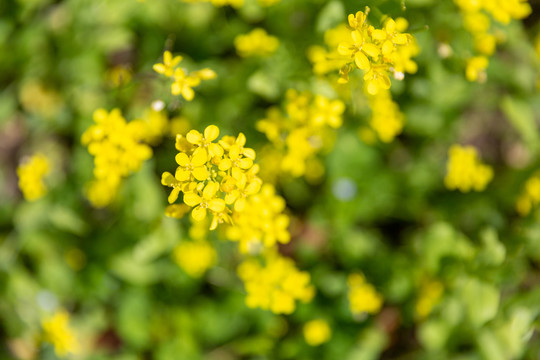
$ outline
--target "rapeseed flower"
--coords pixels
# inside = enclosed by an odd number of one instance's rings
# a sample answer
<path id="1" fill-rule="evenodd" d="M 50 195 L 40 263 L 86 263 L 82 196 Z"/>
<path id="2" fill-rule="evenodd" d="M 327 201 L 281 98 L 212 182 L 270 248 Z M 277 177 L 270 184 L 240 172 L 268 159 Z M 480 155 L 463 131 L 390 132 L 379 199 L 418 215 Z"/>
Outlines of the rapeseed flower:
<path id="1" fill-rule="evenodd" d="M 44 181 L 44 177 L 50 173 L 50 163 L 48 158 L 41 154 L 36 154 L 25 160 L 17 167 L 17 173 L 19 180 L 18 185 L 25 199 L 29 201 L 34 201 L 44 196 L 47 191 Z"/>
<path id="2" fill-rule="evenodd" d="M 361 315 L 365 313 L 372 314 L 379 312 L 383 302 L 383 298 L 376 290 L 374 286 L 366 282 L 365 277 L 361 274 L 355 273 L 349 275 L 347 281 L 349 289 L 348 296 L 349 304 L 351 312 L 356 316 Z"/>
<path id="3" fill-rule="evenodd" d="M 484 190 L 487 185 L 491 180 L 493 176 L 493 171 L 491 167 L 482 163 L 478 157 L 478 154 L 475 148 L 471 146 L 452 145 L 448 152 L 449 156 L 447 164 L 447 173 L 444 181 L 447 188 L 451 190 L 459 189 L 462 192 L 468 192 L 472 190 L 479 191 Z"/>
<path id="4" fill-rule="evenodd" d="M 211 267 L 216 263 L 217 258 L 217 254 L 214 248 L 206 241 L 201 240 L 197 241 L 184 241 L 175 247 L 173 254 L 173 258 L 180 268 L 186 272 L 190 276 L 196 278 L 200 277 Z"/>
<path id="5" fill-rule="evenodd" d="M 271 36 L 262 28 L 256 28 L 249 33 L 240 35 L 235 38 L 234 44 L 239 55 L 243 57 L 251 57 L 256 56 L 265 57 L 274 53 L 277 49 L 279 45 L 279 41 L 277 37 Z"/>
<path id="6" fill-rule="evenodd" d="M 316 319 L 308 322 L 303 326 L 303 333 L 305 341 L 311 346 L 318 346 L 328 341 L 331 337 L 331 328 L 325 320 L 321 319 Z"/>
<path id="7" fill-rule="evenodd" d="M 79 350 L 79 346 L 80 346 L 75 334 L 69 325 L 69 314 L 66 310 L 61 310 L 56 312 L 50 317 L 43 319 L 42 324 L 44 335 L 44 341 L 53 344 L 56 355 L 60 357 L 65 357 L 70 354 L 76 354 Z"/>

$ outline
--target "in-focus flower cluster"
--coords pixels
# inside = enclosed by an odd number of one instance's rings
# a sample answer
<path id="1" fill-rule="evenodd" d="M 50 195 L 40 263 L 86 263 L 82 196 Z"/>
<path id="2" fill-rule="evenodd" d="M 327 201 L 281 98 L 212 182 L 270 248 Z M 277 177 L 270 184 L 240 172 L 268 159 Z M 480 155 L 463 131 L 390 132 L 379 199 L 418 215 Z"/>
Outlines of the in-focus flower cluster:
<path id="1" fill-rule="evenodd" d="M 447 163 L 447 173 L 444 181 L 447 188 L 451 190 L 459 189 L 462 192 L 468 192 L 472 190 L 479 191 L 484 190 L 487 185 L 491 180 L 493 176 L 493 171 L 491 167 L 482 163 L 478 156 L 477 150 L 471 146 L 452 145 L 448 151 L 449 157 Z"/>
<path id="2" fill-rule="evenodd" d="M 370 106 L 372 112 L 369 124 L 381 141 L 388 143 L 392 141 L 396 136 L 400 134 L 403 128 L 405 118 L 404 114 L 400 111 L 398 104 L 393 101 L 389 90 L 381 90 L 375 95 L 368 96 Z"/>
<path id="3" fill-rule="evenodd" d="M 331 329 L 329 325 L 325 320 L 321 319 L 316 319 L 308 322 L 304 325 L 303 330 L 304 337 L 307 343 L 311 346 L 317 346 L 322 344 L 328 341 L 331 337 Z"/>
<path id="4" fill-rule="evenodd" d="M 206 241 L 201 240 L 197 241 L 184 241 L 175 247 L 173 254 L 174 259 L 178 266 L 186 272 L 190 276 L 195 278 L 200 277 L 210 268 L 214 265 L 217 259 L 217 255 L 215 249 Z"/>
<path id="5" fill-rule="evenodd" d="M 36 154 L 25 160 L 18 166 L 17 171 L 18 179 L 19 177 L 18 185 L 25 199 L 29 201 L 34 201 L 44 196 L 47 191 L 43 178 L 50 173 L 50 169 L 49 160 L 43 154 Z"/>
<path id="6" fill-rule="evenodd" d="M 152 149 L 145 142 L 149 136 L 153 138 L 154 134 L 147 123 L 142 120 L 135 120 L 127 123 L 119 109 L 113 109 L 110 113 L 103 109 L 99 109 L 94 112 L 93 117 L 94 124 L 89 127 L 82 135 L 82 144 L 87 146 L 90 154 L 94 156 L 94 180 L 89 183 L 86 190 L 86 196 L 93 206 L 99 208 L 109 205 L 114 199 L 124 178 L 139 170 L 143 162 L 152 156 Z"/>
<path id="7" fill-rule="evenodd" d="M 191 101 L 195 95 L 193 88 L 199 85 L 201 81 L 213 79 L 217 76 L 215 72 L 208 68 L 190 72 L 182 68 L 178 67 L 183 58 L 180 56 L 173 57 L 171 51 L 165 51 L 163 55 L 163 63 L 158 63 L 153 66 L 154 71 L 171 79 L 172 80 L 171 89 L 171 93 L 174 95 L 182 95 L 182 97 L 188 101 Z"/>
<path id="8" fill-rule="evenodd" d="M 389 74 L 393 74 L 396 79 L 403 79 L 404 72 L 415 73 L 418 67 L 411 58 L 418 54 L 419 49 L 412 35 L 403 32 L 408 26 L 406 19 L 400 19 L 396 21 L 391 18 L 387 18 L 382 29 L 376 29 L 367 23 L 368 7 L 364 13 L 360 11 L 355 14 L 348 15 L 349 29 L 342 26 L 328 31 L 324 39 L 330 50 L 330 52 L 321 47 L 314 47 L 310 49 L 309 56 L 314 65 L 314 73 L 323 74 L 339 68 L 340 77 L 338 82 L 346 84 L 349 80 L 349 73 L 357 68 L 363 70 L 364 74 L 363 78 L 366 92 L 373 95 L 382 90 L 388 90 L 391 85 Z"/>
<path id="9" fill-rule="evenodd" d="M 267 34 L 266 30 L 261 28 L 257 28 L 246 34 L 239 35 L 235 38 L 234 43 L 238 54 L 243 57 L 251 57 L 256 56 L 265 57 L 274 53 L 277 49 L 279 45 L 279 41 L 278 38 Z"/>
<path id="10" fill-rule="evenodd" d="M 525 216 L 529 214 L 533 208 L 540 204 L 540 173 L 537 172 L 527 180 L 521 194 L 518 198 L 516 204 L 516 208 L 520 215 Z"/>
<path id="11" fill-rule="evenodd" d="M 349 274 L 347 281 L 349 289 L 348 296 L 350 309 L 354 316 L 360 316 L 366 313 L 369 314 L 374 314 L 380 311 L 383 301 L 382 296 L 378 293 L 373 285 L 368 283 L 363 275 L 358 273 Z"/>
<path id="12" fill-rule="evenodd" d="M 246 301 L 247 306 L 253 308 L 260 308 L 271 311 L 277 314 L 290 314 L 296 309 L 296 301 L 308 302 L 313 298 L 315 290 L 310 283 L 310 277 L 309 273 L 297 270 L 292 260 L 281 256 L 276 251 L 272 251 L 265 254 L 262 265 L 257 258 L 249 258 L 239 265 L 238 270 L 239 277 L 243 280 L 247 294 Z"/>
<path id="13" fill-rule="evenodd" d="M 485 81 L 486 77 L 485 70 L 488 66 L 489 61 L 488 56 L 492 55 L 495 51 L 497 42 L 500 41 L 491 28 L 491 23 L 490 16 L 496 21 L 503 24 L 507 24 L 513 19 L 521 19 L 527 17 L 532 11 L 530 6 L 526 0 L 454 0 L 460 9 L 463 15 L 463 21 L 465 29 L 473 35 L 474 43 L 474 47 L 478 55 L 467 59 L 466 72 L 466 78 L 470 81 Z"/>
<path id="14" fill-rule="evenodd" d="M 423 319 L 427 317 L 432 311 L 435 306 L 439 303 L 444 290 L 443 285 L 439 281 L 432 280 L 423 282 L 420 288 L 417 301 L 415 307 L 415 311 L 418 318 Z"/>
<path id="15" fill-rule="evenodd" d="M 294 177 L 314 175 L 305 173 L 315 168 L 318 176 L 322 175 L 323 168 L 316 156 L 319 153 L 331 147 L 333 142 L 334 129 L 341 127 L 343 121 L 342 117 L 345 109 L 344 103 L 339 100 L 332 100 L 320 95 L 313 96 L 309 91 L 300 93 L 291 89 L 287 91 L 284 114 L 279 108 L 272 107 L 268 110 L 266 118 L 258 121 L 256 126 L 259 131 L 263 132 L 272 144 L 272 149 L 269 153 L 270 161 L 274 161 L 279 158 L 279 170 Z"/>
<path id="16" fill-rule="evenodd" d="M 44 334 L 44 340 L 54 346 L 55 353 L 59 357 L 64 357 L 70 354 L 76 354 L 79 350 L 80 346 L 75 334 L 69 325 L 69 319 L 70 317 L 68 312 L 64 310 L 56 311 L 51 317 L 46 318 L 42 321 L 42 325 Z"/>

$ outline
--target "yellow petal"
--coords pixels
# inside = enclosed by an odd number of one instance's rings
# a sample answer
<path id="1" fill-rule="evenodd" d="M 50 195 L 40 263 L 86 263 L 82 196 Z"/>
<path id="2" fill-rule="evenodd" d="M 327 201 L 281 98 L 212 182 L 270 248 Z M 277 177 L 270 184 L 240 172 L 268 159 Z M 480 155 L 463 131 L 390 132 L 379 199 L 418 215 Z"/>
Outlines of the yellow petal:
<path id="1" fill-rule="evenodd" d="M 393 37 L 393 42 L 398 45 L 404 45 L 408 43 L 408 38 L 406 34 L 398 34 Z"/>
<path id="2" fill-rule="evenodd" d="M 210 199 L 214 198 L 216 194 L 219 189 L 219 184 L 215 182 L 209 182 L 206 186 L 203 191 L 203 198 L 206 199 Z"/>
<path id="3" fill-rule="evenodd" d="M 352 31 L 351 34 L 351 36 L 355 44 L 359 45 L 363 44 L 364 40 L 362 33 L 358 31 Z"/>
<path id="4" fill-rule="evenodd" d="M 162 185 L 171 187 L 172 185 L 177 183 L 176 179 L 175 178 L 172 174 L 168 172 L 164 172 L 162 175 L 162 177 L 161 181 Z"/>
<path id="5" fill-rule="evenodd" d="M 209 152 L 214 156 L 221 157 L 223 156 L 224 152 L 223 148 L 219 145 L 214 143 L 212 143 L 208 145 Z"/>
<path id="6" fill-rule="evenodd" d="M 244 210 L 245 208 L 246 203 L 246 199 L 242 197 L 237 200 L 234 206 L 234 210 L 240 212 Z"/>
<path id="7" fill-rule="evenodd" d="M 256 155 L 255 151 L 253 149 L 249 148 L 244 148 L 243 153 L 244 156 L 253 160 L 255 159 Z"/>
<path id="8" fill-rule="evenodd" d="M 197 206 L 197 207 L 193 209 L 192 214 L 193 219 L 197 221 L 201 221 L 202 220 L 206 217 L 207 211 L 206 209 L 200 206 Z"/>
<path id="9" fill-rule="evenodd" d="M 214 125 L 209 125 L 211 126 L 206 127 L 204 131 L 204 137 L 206 140 L 206 141 L 210 142 L 216 139 L 219 135 L 219 129 L 218 127 Z"/>
<path id="10" fill-rule="evenodd" d="M 231 160 L 227 158 L 223 158 L 225 159 L 221 160 L 218 166 L 219 168 L 219 170 L 224 171 L 229 170 L 227 169 L 231 168 L 232 164 Z"/>
<path id="11" fill-rule="evenodd" d="M 363 45 L 362 49 L 364 53 L 371 57 L 375 59 L 380 55 L 380 51 L 378 47 L 374 44 L 370 43 L 367 43 Z"/>
<path id="12" fill-rule="evenodd" d="M 225 208 L 225 201 L 222 199 L 212 199 L 209 203 L 209 207 L 212 211 L 217 212 L 222 212 Z"/>
<path id="13" fill-rule="evenodd" d="M 394 20 L 390 18 L 386 21 L 385 28 L 385 29 L 388 33 L 392 33 L 394 32 L 396 28 L 396 24 Z"/>
<path id="14" fill-rule="evenodd" d="M 202 198 L 198 195 L 196 193 L 190 192 L 192 193 L 185 193 L 184 196 L 184 203 L 188 205 L 193 207 L 198 205 L 202 202 Z"/>
<path id="15" fill-rule="evenodd" d="M 236 140 L 236 144 L 240 147 L 242 147 L 244 146 L 246 142 L 246 138 L 244 134 L 240 132 Z"/>
<path id="16" fill-rule="evenodd" d="M 196 145 L 201 143 L 203 137 L 202 134 L 195 130 L 192 130 L 188 132 L 186 136 L 187 141 L 191 143 L 192 144 Z"/>
<path id="17" fill-rule="evenodd" d="M 177 82 L 173 82 L 171 85 L 171 93 L 174 95 L 179 95 L 181 92 L 181 87 L 179 83 Z"/>
<path id="18" fill-rule="evenodd" d="M 188 101 L 191 101 L 194 97 L 194 91 L 188 86 L 184 86 L 182 89 L 181 93 L 184 98 Z"/>
<path id="19" fill-rule="evenodd" d="M 204 166 L 200 166 L 202 167 L 197 167 L 193 169 L 192 173 L 196 180 L 203 181 L 207 179 L 209 175 L 207 168 Z"/>
<path id="20" fill-rule="evenodd" d="M 175 177 L 178 181 L 182 182 L 187 181 L 189 180 L 191 176 L 191 172 L 181 167 L 178 167 L 175 174 Z"/>
<path id="21" fill-rule="evenodd" d="M 251 159 L 247 158 L 241 158 L 239 162 L 239 167 L 243 169 L 248 169 L 252 166 L 253 162 Z"/>
<path id="22" fill-rule="evenodd" d="M 355 55 L 355 63 L 359 69 L 366 70 L 370 68 L 370 63 L 368 59 L 363 53 L 359 51 Z"/>
<path id="23" fill-rule="evenodd" d="M 239 158 L 240 154 L 240 150 L 239 146 L 235 144 L 229 148 L 229 158 L 234 161 L 235 160 Z"/>
<path id="24" fill-rule="evenodd" d="M 166 71 L 166 67 L 162 64 L 158 63 L 160 64 L 154 64 L 153 66 L 153 70 L 158 73 L 160 74 L 164 74 Z"/>
<path id="25" fill-rule="evenodd" d="M 352 50 L 350 49 L 350 45 L 347 43 L 340 43 L 338 46 L 337 50 L 340 55 L 347 56 L 351 56 L 352 54 Z"/>
<path id="26" fill-rule="evenodd" d="M 184 153 L 178 153 L 175 157 L 177 164 L 183 167 L 187 166 L 190 163 L 188 155 Z"/>
<path id="27" fill-rule="evenodd" d="M 172 57 L 172 53 L 168 50 L 164 52 L 163 57 L 164 64 L 168 65 L 169 64 L 171 63 Z"/>
<path id="28" fill-rule="evenodd" d="M 191 163 L 192 163 L 194 167 L 198 167 L 204 165 L 208 160 L 206 149 L 202 147 L 198 147 L 194 152 L 191 159 Z"/>
<path id="29" fill-rule="evenodd" d="M 168 197 L 168 201 L 171 205 L 173 203 L 177 200 L 180 190 L 180 188 L 173 188 L 169 196 Z"/>
<path id="30" fill-rule="evenodd" d="M 373 31 L 371 35 L 374 40 L 381 41 L 385 39 L 386 39 L 387 35 L 388 34 L 384 31 L 379 29 L 377 29 Z"/>

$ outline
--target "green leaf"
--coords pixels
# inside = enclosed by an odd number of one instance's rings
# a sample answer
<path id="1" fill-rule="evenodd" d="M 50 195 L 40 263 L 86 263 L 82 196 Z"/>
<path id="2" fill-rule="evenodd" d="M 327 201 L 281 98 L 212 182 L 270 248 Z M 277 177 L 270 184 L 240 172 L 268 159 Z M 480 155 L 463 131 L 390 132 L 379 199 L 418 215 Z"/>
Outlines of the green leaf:
<path id="1" fill-rule="evenodd" d="M 521 136 L 530 150 L 534 153 L 538 151 L 539 141 L 538 129 L 535 122 L 533 111 L 529 103 L 523 100 L 517 99 L 508 96 L 503 99 L 500 107 L 508 119 Z"/>

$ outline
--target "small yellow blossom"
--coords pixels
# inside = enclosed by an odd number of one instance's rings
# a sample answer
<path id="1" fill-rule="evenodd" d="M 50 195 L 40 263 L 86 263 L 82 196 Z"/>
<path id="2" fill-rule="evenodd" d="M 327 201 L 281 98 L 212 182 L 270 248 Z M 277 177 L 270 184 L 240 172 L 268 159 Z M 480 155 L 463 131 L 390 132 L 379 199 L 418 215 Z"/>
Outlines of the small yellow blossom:
<path id="1" fill-rule="evenodd" d="M 110 113 L 103 109 L 97 109 L 93 115 L 94 125 L 92 125 L 83 133 L 81 141 L 87 147 L 90 154 L 94 156 L 94 180 L 86 186 L 86 195 L 92 205 L 99 208 L 109 205 L 114 199 L 123 179 L 132 173 L 139 170 L 143 162 L 152 156 L 152 149 L 143 142 L 148 135 L 147 125 L 139 119 L 128 123 L 123 117 L 119 109 L 113 109 Z"/>
<path id="2" fill-rule="evenodd" d="M 310 346 L 318 346 L 328 341 L 331 337 L 331 328 L 325 320 L 321 319 L 316 319 L 306 323 L 303 328 L 303 332 L 305 340 Z"/>
<path id="3" fill-rule="evenodd" d="M 181 268 L 190 276 L 196 278 L 200 277 L 210 268 L 216 263 L 217 255 L 215 249 L 207 242 L 202 240 L 189 242 L 185 240 L 175 247 L 173 255 L 175 261 L 178 265 Z"/>
<path id="4" fill-rule="evenodd" d="M 163 63 L 158 63 L 153 65 L 154 71 L 172 80 L 171 89 L 171 93 L 174 95 L 182 95 L 182 97 L 188 101 L 193 100 L 195 94 L 193 88 L 199 85 L 202 80 L 207 80 L 214 79 L 217 75 L 213 70 L 206 68 L 197 71 L 187 72 L 185 69 L 177 67 L 182 60 L 182 56 L 177 56 L 173 57 L 171 51 L 165 51 L 163 55 Z"/>
<path id="5" fill-rule="evenodd" d="M 467 60 L 466 73 L 466 77 L 468 81 L 473 81 L 484 82 L 486 79 L 486 75 L 485 71 L 488 66 L 489 61 L 487 57 L 483 56 L 476 56 Z"/>
<path id="6" fill-rule="evenodd" d="M 21 104 L 26 111 L 33 114 L 37 114 L 46 118 L 55 118 L 61 109 L 63 102 L 61 95 L 54 90 L 36 81 L 31 81 L 23 84 L 19 96 Z"/>
<path id="7" fill-rule="evenodd" d="M 471 146 L 452 145 L 448 151 L 449 156 L 447 164 L 447 173 L 444 181 L 447 188 L 451 190 L 459 189 L 462 192 L 468 192 L 472 190 L 479 191 L 484 190 L 487 185 L 491 180 L 493 176 L 493 169 L 487 165 L 481 163 L 475 148 Z"/>
<path id="8" fill-rule="evenodd" d="M 397 78 L 403 78 L 404 72 L 415 73 L 418 65 L 410 59 L 418 54 L 419 48 L 412 35 L 403 32 L 408 24 L 405 19 L 394 19 L 387 17 L 382 29 L 377 29 L 366 22 L 370 8 L 366 8 L 365 12 L 359 11 L 355 14 L 348 14 L 348 28 L 342 25 L 327 31 L 325 35 L 325 43 L 330 50 L 328 51 L 321 47 L 310 47 L 308 56 L 313 65 L 314 72 L 321 75 L 339 69 L 340 78 L 337 83 L 348 83 L 350 72 L 358 68 L 364 72 L 365 91 L 369 94 L 374 95 L 381 91 L 389 89 L 391 85 L 389 74 L 393 74 Z"/>
<path id="9" fill-rule="evenodd" d="M 380 140 L 386 143 L 391 142 L 395 137 L 401 133 L 404 123 L 404 116 L 400 111 L 398 105 L 394 102 L 392 100 L 390 92 L 386 90 L 387 91 L 378 91 L 377 94 L 368 97 L 372 113 L 370 121 L 370 126 L 378 136 Z"/>
<path id="10" fill-rule="evenodd" d="M 129 66 L 125 65 L 118 65 L 109 70 L 107 77 L 110 83 L 114 87 L 119 87 L 123 85 L 128 84 L 131 80 L 132 76 L 132 72 Z"/>
<path id="11" fill-rule="evenodd" d="M 308 164 L 313 164 L 317 154 L 332 147 L 334 129 L 341 127 L 343 120 L 343 114 L 345 110 L 345 104 L 340 100 L 332 100 L 321 95 L 314 95 L 308 92 L 300 93 L 291 89 L 287 91 L 287 98 L 284 105 L 285 115 L 277 108 L 270 108 L 267 112 L 267 116 L 256 123 L 256 129 L 264 133 L 281 155 L 272 154 L 281 158 L 280 165 L 281 171 L 294 177 L 305 176 Z"/>
<path id="12" fill-rule="evenodd" d="M 521 194 L 518 198 L 516 205 L 516 209 L 520 215 L 525 216 L 529 214 L 533 208 L 540 204 L 540 173 L 537 172 L 530 177 L 526 182 Z"/>
<path id="13" fill-rule="evenodd" d="M 279 45 L 279 41 L 276 37 L 268 35 L 264 29 L 260 28 L 256 28 L 249 33 L 237 36 L 234 41 L 234 44 L 239 55 L 243 57 L 261 56 L 262 57 L 268 56 L 274 53 L 277 49 Z"/>
<path id="14" fill-rule="evenodd" d="M 254 259 L 249 259 L 240 264 L 238 268 L 238 275 L 243 280 L 247 294 L 246 301 L 246 305 L 251 308 L 260 308 L 265 310 L 269 310 L 276 314 L 290 314 L 295 310 L 296 306 L 295 301 L 309 302 L 314 296 L 314 289 L 310 282 L 310 277 L 309 273 L 298 270 L 291 259 L 280 256 L 277 252 L 274 251 L 266 254 L 264 258 L 265 266 L 261 266 L 258 260 Z"/>
<path id="15" fill-rule="evenodd" d="M 365 277 L 357 273 L 350 274 L 347 280 L 349 290 L 348 294 L 349 304 L 351 311 L 355 316 L 360 315 L 365 313 L 372 314 L 379 312 L 383 302 L 383 298 L 376 290 L 374 286 L 366 282 Z"/>
<path id="16" fill-rule="evenodd" d="M 50 167 L 48 158 L 41 154 L 36 154 L 31 157 L 23 161 L 23 162 L 17 169 L 17 174 L 19 178 L 18 186 L 22 192 L 25 199 L 29 201 L 34 201 L 44 196 L 47 191 L 43 178 L 50 173 Z"/>
<path id="17" fill-rule="evenodd" d="M 44 333 L 44 340 L 52 344 L 54 347 L 56 355 L 60 357 L 65 357 L 70 354 L 76 354 L 79 350 L 79 343 L 73 331 L 69 326 L 69 313 L 64 310 L 59 310 L 50 317 L 47 318 L 42 321 L 42 325 Z"/>
<path id="18" fill-rule="evenodd" d="M 444 290 L 443 286 L 440 282 L 436 281 L 427 281 L 422 284 L 419 293 L 418 298 L 416 302 L 415 309 L 416 314 L 420 319 L 424 319 L 431 313 L 433 309 L 439 302 Z"/>

